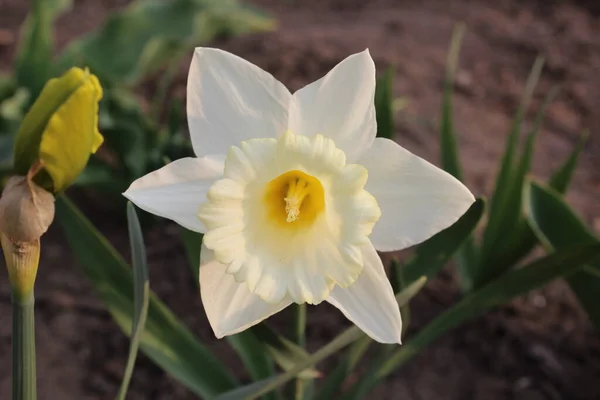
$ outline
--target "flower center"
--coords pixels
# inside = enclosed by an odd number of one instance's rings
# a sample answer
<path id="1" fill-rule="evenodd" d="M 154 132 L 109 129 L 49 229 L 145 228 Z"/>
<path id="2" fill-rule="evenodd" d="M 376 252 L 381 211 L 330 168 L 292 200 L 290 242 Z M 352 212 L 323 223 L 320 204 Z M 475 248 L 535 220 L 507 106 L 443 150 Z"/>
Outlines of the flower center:
<path id="1" fill-rule="evenodd" d="M 325 208 L 324 193 L 323 187 L 320 181 L 315 177 L 298 170 L 291 170 L 281 175 L 267 183 L 264 198 L 265 204 L 268 210 L 268 214 L 270 219 L 282 226 L 291 227 L 310 225 Z"/>

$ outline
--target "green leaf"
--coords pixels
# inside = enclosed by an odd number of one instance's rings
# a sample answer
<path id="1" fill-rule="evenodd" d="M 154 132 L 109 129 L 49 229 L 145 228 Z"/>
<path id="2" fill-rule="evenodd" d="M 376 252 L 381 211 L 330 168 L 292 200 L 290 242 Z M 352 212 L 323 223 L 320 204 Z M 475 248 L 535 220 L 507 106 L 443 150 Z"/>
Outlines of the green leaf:
<path id="1" fill-rule="evenodd" d="M 25 112 L 25 110 L 30 98 L 28 89 L 20 88 L 14 91 L 11 96 L 5 99 L 0 104 L 0 135 L 2 135 L 11 143 L 10 154 L 8 158 L 3 157 L 3 164 L 10 163 L 12 166 L 13 158 L 13 147 L 16 134 L 22 122 Z"/>
<path id="2" fill-rule="evenodd" d="M 33 0 L 31 9 L 21 29 L 21 41 L 19 45 L 15 68 L 18 84 L 30 90 L 32 98 L 36 98 L 46 81 L 51 77 L 50 70 L 52 57 L 54 50 L 53 25 L 56 18 L 62 13 L 71 7 L 71 0 Z"/>
<path id="3" fill-rule="evenodd" d="M 152 101 L 151 113 L 154 117 L 154 121 L 157 123 L 159 122 L 165 107 L 170 107 L 168 111 L 172 111 L 175 104 L 165 101 L 174 81 L 177 77 L 180 70 L 180 65 L 179 60 L 184 54 L 179 55 L 175 55 L 172 60 L 168 63 L 157 84 L 157 88 Z M 171 132 L 177 131 L 173 127 L 171 118 L 168 119 L 168 127 Z"/>
<path id="4" fill-rule="evenodd" d="M 274 371 L 273 366 L 269 357 L 266 346 L 259 338 L 253 330 L 249 329 L 234 335 L 227 336 L 226 339 L 239 356 L 251 377 L 255 380 L 262 379 L 273 375 Z M 185 248 L 191 270 L 194 276 L 196 284 L 199 284 L 200 251 L 202 242 L 202 234 L 181 227 L 182 240 Z"/>
<path id="5" fill-rule="evenodd" d="M 460 48 L 465 30 L 465 26 L 462 22 L 455 26 L 451 39 L 449 52 L 448 53 L 442 105 L 442 116 L 439 129 L 440 133 L 440 148 L 442 168 L 453 176 L 462 181 L 464 180 L 457 143 L 455 130 L 453 122 L 452 97 L 455 76 L 458 68 L 458 63 Z M 464 241 L 462 245 L 458 250 L 456 259 L 461 285 L 464 291 L 468 291 L 472 284 L 472 274 L 477 262 L 477 250 L 473 239 L 470 235 Z"/>
<path id="6" fill-rule="evenodd" d="M 535 61 L 527 81 L 522 99 L 514 119 L 509 133 L 501 166 L 499 171 L 493 196 L 490 202 L 490 208 L 487 225 L 484 233 L 481 257 L 474 274 L 473 284 L 476 289 L 502 273 L 502 269 L 494 267 L 490 268 L 488 264 L 494 261 L 495 254 L 494 250 L 503 239 L 505 234 L 503 230 L 507 225 L 506 221 L 510 218 L 511 230 L 517 221 L 512 215 L 519 215 L 521 211 L 520 207 L 515 208 L 515 203 L 521 200 L 513 200 L 515 189 L 519 191 L 518 198 L 520 199 L 520 192 L 522 185 L 522 180 L 519 184 L 518 172 L 515 166 L 516 148 L 521 129 L 521 125 L 528 107 L 544 63 L 543 58 L 539 57 Z M 536 137 L 534 133 L 532 140 Z M 511 217 L 507 218 L 508 213 Z"/>
<path id="7" fill-rule="evenodd" d="M 196 284 L 199 284 L 200 251 L 202 242 L 203 235 L 197 232 L 192 231 L 185 228 L 181 226 L 181 235 L 184 247 L 190 268 L 195 279 Z"/>
<path id="8" fill-rule="evenodd" d="M 462 181 L 463 175 L 457 146 L 452 114 L 452 95 L 455 75 L 457 70 L 460 47 L 465 30 L 465 25 L 459 22 L 454 29 L 451 40 L 450 47 L 447 59 L 446 76 L 444 84 L 443 100 L 442 105 L 442 118 L 440 124 L 440 147 L 442 168 L 453 176 Z"/>
<path id="9" fill-rule="evenodd" d="M 383 75 L 377 79 L 375 95 L 374 100 L 376 112 L 377 130 L 377 136 L 385 138 L 392 139 L 395 133 L 394 114 L 394 109 L 393 105 L 394 101 L 393 92 L 393 83 L 395 71 L 395 68 L 392 66 L 387 69 Z"/>
<path id="10" fill-rule="evenodd" d="M 499 265 L 512 266 L 532 251 L 534 247 L 538 244 L 538 240 L 526 219 L 521 217 L 509 235 L 506 235 L 511 239 L 505 251 L 496 258 Z M 549 181 L 549 185 L 559 193 L 564 194 L 568 188 L 572 176 L 578 161 L 579 156 L 587 139 L 587 132 L 583 132 L 578 143 L 560 168 L 555 171 Z M 518 195 L 523 195 L 520 191 Z"/>
<path id="11" fill-rule="evenodd" d="M 127 207 L 127 211 L 129 235 L 132 255 L 132 261 L 134 273 L 134 311 L 132 327 L 132 333 L 128 358 L 123 380 L 117 398 L 119 400 L 125 400 L 136 359 L 141 338 L 147 317 L 150 291 L 147 264 L 146 250 L 143 239 L 141 227 L 134 207 L 132 203 L 128 202 Z"/>
<path id="12" fill-rule="evenodd" d="M 467 237 L 469 237 L 482 217 L 485 207 L 485 200 L 479 197 L 464 214 L 453 225 L 438 233 L 423 243 L 417 246 L 413 256 L 406 263 L 402 270 L 404 279 L 406 283 L 410 283 L 416 280 L 421 276 L 425 276 L 429 279 L 436 275 L 440 270 L 444 266 Z"/>
<path id="13" fill-rule="evenodd" d="M 314 353 L 305 360 L 297 364 L 290 370 L 282 374 L 245 386 L 232 390 L 217 397 L 216 400 L 237 400 L 241 399 L 250 400 L 255 399 L 271 391 L 284 384 L 295 377 L 303 370 L 316 364 L 357 340 L 365 336 L 365 335 L 358 327 L 354 326 L 346 330 L 332 341 Z M 425 277 L 413 283 L 402 292 L 395 297 L 401 307 L 405 304 L 422 288 L 426 281 Z"/>
<path id="14" fill-rule="evenodd" d="M 524 194 L 526 214 L 530 225 L 539 239 L 548 251 L 557 251 L 582 243 L 599 243 L 598 239 L 557 192 L 550 188 L 531 181 Z M 568 278 L 568 282 L 592 321 L 596 326 L 600 327 L 600 303 L 597 298 L 600 291 L 600 258 L 582 268 Z"/>
<path id="15" fill-rule="evenodd" d="M 118 165 L 115 169 L 121 168 L 130 181 L 134 180 L 149 172 L 149 158 L 152 152 L 157 146 L 157 130 L 151 123 L 136 97 L 129 92 L 121 89 L 108 89 L 100 106 L 100 130 L 105 138 L 105 146 L 109 148 L 117 159 Z"/>
<path id="16" fill-rule="evenodd" d="M 197 395 L 204 397 L 212 397 L 237 385 L 236 380 L 210 351 L 189 332 L 184 326 L 151 291 L 145 330 L 141 339 L 141 350 L 158 365 Z M 63 228 L 71 248 L 78 259 L 82 268 L 107 308 L 119 326 L 125 333 L 130 334 L 132 326 L 132 316 L 134 311 L 133 278 L 131 269 L 111 245 L 65 196 L 58 196 L 56 203 L 56 216 Z"/>
<path id="17" fill-rule="evenodd" d="M 365 336 L 356 341 L 352 344 L 342 360 L 332 372 L 327 376 L 313 400 L 329 400 L 337 398 L 336 396 L 340 391 L 345 379 L 351 374 L 366 352 L 373 341 L 369 337 Z M 403 313 L 403 329 L 405 325 L 405 316 Z"/>
<path id="18" fill-rule="evenodd" d="M 76 64 L 86 64 L 105 82 L 115 84 L 134 84 L 147 75 L 156 71 L 167 63 L 181 56 L 188 50 L 221 34 L 237 34 L 247 32 L 272 29 L 274 25 L 273 20 L 242 6 L 236 0 L 174 0 L 168 1 L 136 1 L 125 9 L 111 14 L 100 28 L 71 43 L 60 58 L 60 66 L 64 68 Z"/>
<path id="19" fill-rule="evenodd" d="M 8 98 L 13 96 L 14 92 L 17 90 L 18 86 L 15 77 L 9 74 L 0 73 L 0 103 L 1 103 Z"/>
<path id="20" fill-rule="evenodd" d="M 281 335 L 276 333 L 264 323 L 262 323 L 249 329 L 255 336 L 259 338 L 264 347 L 273 360 L 285 371 L 292 369 L 297 364 L 304 361 L 311 355 L 302 347 Z M 298 374 L 298 378 L 307 379 L 312 379 L 320 377 L 321 373 L 316 369 L 308 368 Z"/>
<path id="21" fill-rule="evenodd" d="M 267 378 L 273 375 L 275 371 L 272 362 L 266 353 L 264 344 L 259 340 L 255 334 L 251 331 L 246 330 L 237 334 L 226 337 L 228 342 L 236 352 L 241 359 L 248 372 L 253 380 L 258 380 Z M 266 399 L 274 399 L 273 395 L 269 395 Z"/>
<path id="22" fill-rule="evenodd" d="M 564 194 L 567 190 L 576 167 L 578 163 L 579 157 L 589 136 L 589 132 L 584 130 L 582 133 L 578 142 L 569 156 L 557 171 L 556 170 L 548 182 L 550 186 L 560 193 Z"/>
<path id="23" fill-rule="evenodd" d="M 512 178 L 505 190 L 509 191 L 505 198 L 505 205 L 501 222 L 497 224 L 501 237 L 505 238 L 488 249 L 484 259 L 485 265 L 485 279 L 492 279 L 513 266 L 533 249 L 536 243 L 535 238 L 523 216 L 522 207 L 522 197 L 523 186 L 531 165 L 535 141 L 540 131 L 547 107 L 551 104 L 558 92 L 558 87 L 554 87 L 549 91 L 537 113 L 533 126 L 527 137 L 522 155 L 512 174 Z"/>
<path id="24" fill-rule="evenodd" d="M 80 186 L 93 186 L 93 188 L 103 195 L 108 194 L 105 202 L 113 204 L 116 202 L 126 204 L 126 201 L 123 201 L 119 198 L 123 198 L 122 194 L 132 182 L 122 174 L 116 171 L 96 157 L 92 156 L 82 173 L 78 176 L 73 185 Z"/>
<path id="25" fill-rule="evenodd" d="M 588 244 L 569 248 L 537 260 L 519 269 L 509 271 L 494 281 L 466 296 L 454 306 L 437 317 L 377 367 L 375 373 L 367 375 L 365 379 L 359 382 L 351 390 L 351 399 L 361 399 L 381 380 L 403 365 L 443 334 L 467 320 L 482 314 L 519 296 L 544 285 L 557 278 L 573 273 L 582 266 L 600 255 L 600 244 Z"/>

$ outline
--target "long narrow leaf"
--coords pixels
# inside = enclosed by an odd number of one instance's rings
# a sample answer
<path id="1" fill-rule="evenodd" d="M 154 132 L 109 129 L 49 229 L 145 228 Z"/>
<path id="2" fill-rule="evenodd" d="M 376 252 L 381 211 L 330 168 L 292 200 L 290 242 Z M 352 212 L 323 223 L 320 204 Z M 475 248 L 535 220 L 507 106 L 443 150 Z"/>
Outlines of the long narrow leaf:
<path id="1" fill-rule="evenodd" d="M 150 290 L 147 265 L 146 250 L 140 224 L 134 207 L 132 203 L 128 202 L 127 207 L 127 211 L 129 234 L 132 256 L 132 262 L 134 273 L 134 310 L 131 340 L 128 358 L 123 380 L 117 398 L 119 400 L 125 400 L 136 359 L 141 338 L 147 317 Z"/>
<path id="2" fill-rule="evenodd" d="M 351 390 L 351 399 L 361 399 L 382 379 L 404 364 L 443 334 L 467 320 L 505 303 L 516 297 L 542 286 L 555 279 L 573 273 L 586 264 L 600 255 L 600 244 L 584 244 L 549 255 L 517 270 L 507 272 L 499 278 L 465 297 L 458 303 L 450 309 L 443 313 L 397 350 L 365 379 L 357 383 Z"/>
<path id="3" fill-rule="evenodd" d="M 160 1 L 135 1 L 125 9 L 111 14 L 100 28 L 72 42 L 60 58 L 60 68 L 65 68 L 74 64 L 87 64 L 105 83 L 126 84 L 134 84 L 146 75 L 155 71 L 169 61 L 184 54 L 184 51 L 222 34 L 235 34 L 252 31 L 268 30 L 274 28 L 274 21 L 262 14 L 243 6 L 236 0 L 173 0 L 168 2 Z"/>
<path id="4" fill-rule="evenodd" d="M 461 218 L 451 226 L 435 235 L 417 247 L 415 252 L 411 259 L 407 262 L 403 269 L 403 277 L 406 283 L 410 283 L 422 276 L 426 276 L 428 279 L 436 275 L 440 270 L 448 261 L 466 238 L 470 236 L 480 220 L 485 208 L 485 202 L 482 198 L 478 198 Z"/>
<path id="5" fill-rule="evenodd" d="M 374 103 L 375 102 L 377 126 L 377 136 L 390 139 L 392 140 L 395 132 L 394 115 L 393 83 L 395 68 L 392 66 L 385 71 L 384 75 L 377 79 Z"/>
<path id="6" fill-rule="evenodd" d="M 447 59 L 442 106 L 442 116 L 439 129 L 440 133 L 440 148 L 442 168 L 449 173 L 463 182 L 463 175 L 457 143 L 456 134 L 453 121 L 453 114 L 452 97 L 455 77 L 458 66 L 458 62 L 460 49 L 466 26 L 462 23 L 458 23 L 455 28 L 452 35 Z M 472 280 L 473 270 L 477 263 L 477 249 L 473 237 L 469 235 L 458 250 L 456 259 L 461 285 L 463 291 L 468 291 L 472 285 Z"/>
<path id="7" fill-rule="evenodd" d="M 146 326 L 141 339 L 141 350 L 162 368 L 199 396 L 210 397 L 237 386 L 236 380 L 205 346 L 196 339 L 156 296 L 151 291 Z M 68 241 L 84 272 L 88 277 L 107 308 L 121 329 L 129 335 L 132 327 L 132 316 L 134 312 L 133 285 L 133 277 L 131 269 L 111 245 L 65 196 L 58 196 L 56 203 L 56 215 L 66 235 Z"/>
<path id="8" fill-rule="evenodd" d="M 283 336 L 276 333 L 264 323 L 249 328 L 257 338 L 258 337 L 268 353 L 275 362 L 285 371 L 289 371 L 297 364 L 306 360 L 310 355 L 305 349 Z M 308 368 L 300 373 L 298 377 L 305 379 L 313 379 L 321 376 L 320 372 L 312 368 Z"/>
<path id="9" fill-rule="evenodd" d="M 357 340 L 365 336 L 358 327 L 353 326 L 342 333 L 329 343 L 290 370 L 280 375 L 233 390 L 218 396 L 216 400 L 252 400 L 277 388 L 292 379 L 305 369 L 316 364 Z M 401 307 L 412 298 L 422 287 L 427 279 L 423 278 L 415 282 L 402 292 L 395 297 Z"/>
<path id="10" fill-rule="evenodd" d="M 188 264 L 197 284 L 199 283 L 200 250 L 203 236 L 202 234 L 189 230 L 185 228 L 181 227 L 181 236 L 184 247 L 188 261 Z"/>
<path id="11" fill-rule="evenodd" d="M 492 247 L 488 248 L 484 258 L 485 265 L 481 267 L 485 270 L 485 281 L 493 279 L 512 266 L 533 249 L 535 242 L 535 238 L 524 219 L 522 209 L 522 196 L 523 186 L 533 158 L 533 152 L 535 143 L 540 131 L 547 107 L 551 104 L 558 92 L 558 87 L 554 87 L 548 93 L 537 113 L 533 126 L 528 135 L 522 155 L 513 172 L 511 181 L 506 189 L 510 192 L 506 196 L 502 220 L 498 225 L 499 234 L 506 239 L 498 242 Z M 530 248 L 526 248 L 525 244 L 530 244 Z"/>
<path id="12" fill-rule="evenodd" d="M 458 67 L 458 61 L 461 43 L 465 30 L 465 25 L 461 23 L 454 28 L 447 58 L 446 75 L 444 85 L 444 89 L 442 107 L 442 117 L 440 125 L 440 143 L 441 161 L 443 169 L 458 179 L 463 181 L 463 174 L 458 151 L 455 131 L 453 123 L 452 106 L 452 95 L 455 75 Z"/>
<path id="13" fill-rule="evenodd" d="M 368 337 L 365 336 L 359 339 L 351 345 L 347 353 L 338 365 L 327 377 L 319 389 L 318 393 L 313 400 L 330 400 L 336 398 L 336 395 L 340 392 L 343 382 L 352 372 L 364 355 L 373 341 Z M 403 313 L 403 330 L 405 325 L 405 316 Z"/>
<path id="14" fill-rule="evenodd" d="M 530 225 L 525 218 L 521 218 L 514 228 L 511 230 L 510 239 L 510 245 L 505 252 L 498 258 L 503 260 L 501 265 L 513 265 L 531 252 L 534 247 L 538 244 L 538 239 L 530 227 Z M 549 186 L 561 194 L 565 194 L 569 186 L 572 177 L 578 162 L 579 156 L 587 139 L 587 133 L 585 130 L 580 137 L 579 141 L 565 161 L 553 174 L 548 182 Z"/>
<path id="15" fill-rule="evenodd" d="M 526 213 L 530 224 L 539 239 L 549 251 L 559 251 L 565 248 L 581 243 L 600 243 L 597 237 L 588 229 L 584 223 L 561 197 L 558 193 L 551 189 L 535 182 L 531 182 L 524 194 L 526 206 Z M 600 327 L 600 309 L 599 305 L 600 281 L 600 259 L 597 259 L 569 277 L 568 281 L 573 291 L 595 325 Z"/>
<path id="16" fill-rule="evenodd" d="M 33 0 L 31 9 L 21 30 L 21 40 L 18 51 L 15 68 L 17 79 L 20 86 L 28 88 L 32 99 L 35 99 L 45 83 L 50 77 L 50 69 L 54 47 L 53 23 L 56 18 L 63 12 L 71 6 L 71 0 Z"/>
<path id="17" fill-rule="evenodd" d="M 553 189 L 562 194 L 566 193 L 568 187 L 576 167 L 578 163 L 579 157 L 589 136 L 589 132 L 584 130 L 581 134 L 579 140 L 570 155 L 560 167 L 553 174 L 548 183 Z"/>
<path id="18" fill-rule="evenodd" d="M 527 81 L 522 99 L 514 119 L 508 136 L 505 150 L 500 170 L 497 178 L 493 196 L 490 202 L 490 210 L 487 225 L 483 237 L 482 254 L 474 278 L 474 286 L 478 288 L 499 274 L 495 269 L 488 268 L 488 264 L 494 257 L 492 251 L 502 237 L 502 229 L 506 213 L 520 213 L 520 206 L 517 210 L 511 209 L 511 197 L 516 186 L 520 192 L 522 185 L 518 185 L 518 179 L 515 165 L 516 149 L 522 123 L 541 72 L 544 63 L 543 58 L 539 57 L 535 61 Z"/>
<path id="19" fill-rule="evenodd" d="M 265 345 L 252 330 L 247 330 L 237 334 L 225 337 L 226 339 L 239 356 L 251 377 L 255 380 L 263 379 L 274 374 L 274 369 Z M 196 284 L 199 284 L 200 251 L 202 242 L 202 234 L 188 230 L 182 227 L 181 232 L 183 242 L 191 269 L 195 279 Z"/>

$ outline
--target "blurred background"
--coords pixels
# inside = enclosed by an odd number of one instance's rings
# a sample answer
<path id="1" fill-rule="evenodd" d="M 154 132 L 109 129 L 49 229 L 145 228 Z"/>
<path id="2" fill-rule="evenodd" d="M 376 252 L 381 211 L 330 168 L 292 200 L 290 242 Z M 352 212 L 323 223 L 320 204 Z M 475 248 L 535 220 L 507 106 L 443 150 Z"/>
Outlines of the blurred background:
<path id="1" fill-rule="evenodd" d="M 396 116 L 396 140 L 411 151 L 439 166 L 437 122 L 440 112 L 445 65 L 451 31 L 457 22 L 464 21 L 467 27 L 455 82 L 454 114 L 467 186 L 477 195 L 490 195 L 509 125 L 523 91 L 525 80 L 537 55 L 546 56 L 546 64 L 533 99 L 534 111 L 550 88 L 557 83 L 562 90 L 549 109 L 535 152 L 533 173 L 544 179 L 557 167 L 577 141 L 582 128 L 591 132 L 567 198 L 596 233 L 600 233 L 600 70 L 600 1 L 591 0 L 479 0 L 259 0 L 243 2 L 264 10 L 278 22 L 274 31 L 211 40 L 208 44 L 234 53 L 264 68 L 294 91 L 320 77 L 349 54 L 369 48 L 379 72 L 395 65 L 394 94 L 402 105 Z M 374 393 L 378 398 L 415 400 L 600 399 L 600 338 L 564 281 L 557 281 L 448 333 L 403 368 L 394 373 Z M 123 373 L 129 342 L 111 319 L 72 256 L 57 225 L 43 238 L 42 259 L 36 286 L 39 399 L 106 399 L 114 397 Z M 209 326 L 186 259 L 177 226 L 163 220 L 145 230 L 152 288 L 195 333 L 244 380 L 242 365 L 226 342 L 215 339 Z M 59 51 L 75 38 L 103 24 L 110 13 L 128 6 L 128 0 L 75 0 L 72 9 L 59 17 L 55 25 L 56 44 Z M 453 270 L 447 269 L 429 283 L 411 304 L 411 334 L 460 297 Z M 140 353 L 128 399 L 190 399 L 194 396 Z M 102 192 L 74 189 L 72 194 L 98 228 L 129 258 L 126 225 Z M 152 106 L 150 97 L 165 74 L 173 74 L 173 83 L 164 98 L 168 102 L 185 101 L 185 82 L 191 55 L 189 50 L 180 62 L 168 69 L 162 67 L 145 77 L 135 89 L 145 116 L 159 121 L 168 117 Z M 0 0 L 0 71 L 12 74 L 21 25 L 29 12 L 26 0 Z M 10 397 L 10 292 L 4 267 L 0 277 L 0 399 Z M 348 322 L 337 310 L 325 305 L 309 309 L 307 329 L 308 346 L 311 351 L 332 339 Z M 286 312 L 275 317 L 275 324 L 285 329 Z M 320 369 L 326 372 L 337 361 L 331 358 Z"/>

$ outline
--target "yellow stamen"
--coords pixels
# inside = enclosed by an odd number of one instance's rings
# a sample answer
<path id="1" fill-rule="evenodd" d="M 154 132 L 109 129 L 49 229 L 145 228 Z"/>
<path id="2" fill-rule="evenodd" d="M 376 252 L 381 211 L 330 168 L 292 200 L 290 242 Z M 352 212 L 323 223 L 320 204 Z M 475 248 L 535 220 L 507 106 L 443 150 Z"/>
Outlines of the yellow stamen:
<path id="1" fill-rule="evenodd" d="M 267 184 L 265 195 L 265 201 L 271 218 L 277 222 L 285 225 L 294 226 L 310 224 L 324 209 L 324 193 L 322 185 L 318 179 L 299 170 L 293 170 L 285 173 L 276 178 Z"/>
<path id="2" fill-rule="evenodd" d="M 284 199 L 286 203 L 285 212 L 286 210 L 287 215 L 286 222 L 293 222 L 300 218 L 299 216 L 300 212 L 300 208 L 305 197 L 309 194 L 308 183 L 305 179 L 300 178 L 296 180 L 292 180 L 289 184 L 286 197 Z"/>

